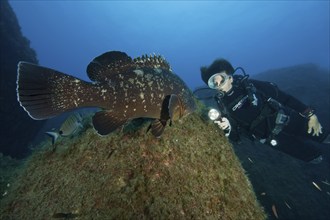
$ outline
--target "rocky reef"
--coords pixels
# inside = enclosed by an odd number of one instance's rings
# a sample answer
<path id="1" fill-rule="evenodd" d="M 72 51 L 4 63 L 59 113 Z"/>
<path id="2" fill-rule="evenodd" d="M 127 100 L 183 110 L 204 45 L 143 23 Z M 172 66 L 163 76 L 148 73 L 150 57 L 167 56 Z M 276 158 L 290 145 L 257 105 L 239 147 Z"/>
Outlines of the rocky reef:
<path id="1" fill-rule="evenodd" d="M 35 136 L 44 122 L 34 122 L 19 105 L 16 94 L 17 63 L 22 60 L 31 62 L 38 63 L 35 51 L 31 49 L 29 40 L 23 36 L 15 14 L 12 9 L 7 0 L 2 0 L 0 3 L 0 49 L 1 56 L 0 63 L 0 119 L 2 127 L 0 134 L 0 151 L 5 155 L 9 155 L 16 158 L 24 158 L 29 152 L 28 144 Z"/>
<path id="2" fill-rule="evenodd" d="M 195 113 L 166 128 L 163 136 L 159 139 L 154 138 L 151 134 L 146 132 L 148 123 L 144 123 L 138 127 L 130 125 L 121 130 L 104 137 L 98 136 L 93 128 L 88 128 L 80 134 L 72 138 L 58 140 L 55 152 L 49 141 L 45 141 L 40 150 L 36 151 L 28 160 L 19 177 L 12 182 L 7 194 L 1 200 L 1 211 L 2 219 L 49 219 L 53 218 L 102 219 L 265 219 L 266 215 L 257 201 L 251 185 L 232 148 L 223 133 L 199 114 Z"/>

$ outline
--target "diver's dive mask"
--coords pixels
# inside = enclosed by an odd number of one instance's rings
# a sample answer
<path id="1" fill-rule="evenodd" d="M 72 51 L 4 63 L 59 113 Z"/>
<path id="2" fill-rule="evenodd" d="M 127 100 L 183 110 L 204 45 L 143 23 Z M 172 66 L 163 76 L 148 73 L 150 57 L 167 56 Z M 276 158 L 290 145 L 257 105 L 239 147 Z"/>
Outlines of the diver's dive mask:
<path id="1" fill-rule="evenodd" d="M 208 81 L 208 86 L 212 89 L 218 89 L 218 90 L 224 87 L 229 79 L 231 77 L 224 72 L 219 72 L 221 73 L 217 73 L 211 76 Z"/>

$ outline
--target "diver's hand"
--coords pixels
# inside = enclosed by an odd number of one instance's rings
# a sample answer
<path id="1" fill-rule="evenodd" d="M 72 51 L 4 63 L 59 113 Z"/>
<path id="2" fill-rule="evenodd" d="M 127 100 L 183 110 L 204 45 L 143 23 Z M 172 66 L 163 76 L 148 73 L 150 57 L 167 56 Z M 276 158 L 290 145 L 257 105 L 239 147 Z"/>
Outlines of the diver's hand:
<path id="1" fill-rule="evenodd" d="M 224 117 L 223 117 L 219 120 L 215 120 L 214 123 L 216 123 L 222 130 L 226 130 L 226 129 L 230 128 L 230 123 L 228 119 Z"/>
<path id="2" fill-rule="evenodd" d="M 221 120 L 215 120 L 214 123 L 216 123 L 219 127 L 221 129 L 225 132 L 225 136 L 227 137 L 229 136 L 231 131 L 231 127 L 230 123 L 228 119 L 224 117 L 223 117 L 221 118 L 219 119 Z"/>
<path id="3" fill-rule="evenodd" d="M 312 137 L 313 136 L 319 136 L 319 134 L 322 134 L 322 127 L 318 120 L 317 116 L 316 115 L 312 115 L 309 119 L 308 124 L 308 133 L 311 134 L 312 132 L 313 131 Z"/>

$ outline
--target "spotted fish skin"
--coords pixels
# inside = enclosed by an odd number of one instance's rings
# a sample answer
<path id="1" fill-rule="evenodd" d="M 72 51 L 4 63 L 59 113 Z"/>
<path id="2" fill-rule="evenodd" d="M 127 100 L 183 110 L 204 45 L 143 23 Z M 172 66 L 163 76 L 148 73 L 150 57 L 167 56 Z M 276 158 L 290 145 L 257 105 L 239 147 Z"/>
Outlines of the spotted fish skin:
<path id="1" fill-rule="evenodd" d="M 93 125 L 100 135 L 105 135 L 110 133 L 130 120 L 136 118 L 150 118 L 155 119 L 151 126 L 151 130 L 154 135 L 158 137 L 162 134 L 168 120 L 174 121 L 194 111 L 196 107 L 191 91 L 186 85 L 177 75 L 173 73 L 169 65 L 164 58 L 154 55 L 148 56 L 144 56 L 133 59 L 122 52 L 116 51 L 112 51 L 103 54 L 95 58 L 87 67 L 87 74 L 94 83 L 89 83 L 69 75 L 47 68 L 24 62 L 18 63 L 18 71 L 17 88 L 18 100 L 22 106 L 32 118 L 39 120 L 53 117 L 63 112 L 82 107 L 99 107 L 104 110 L 96 113 L 93 118 Z"/>

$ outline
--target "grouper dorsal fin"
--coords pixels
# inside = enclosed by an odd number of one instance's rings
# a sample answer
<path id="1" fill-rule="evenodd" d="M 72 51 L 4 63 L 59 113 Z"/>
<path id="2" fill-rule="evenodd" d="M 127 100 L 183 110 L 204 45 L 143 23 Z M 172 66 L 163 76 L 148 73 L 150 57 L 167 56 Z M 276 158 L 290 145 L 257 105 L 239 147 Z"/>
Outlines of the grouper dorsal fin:
<path id="1" fill-rule="evenodd" d="M 126 54 L 126 53 L 118 51 L 111 51 L 103 54 L 95 58 L 91 61 L 87 67 L 87 74 L 89 78 L 93 81 L 100 82 L 105 82 L 109 80 L 109 76 L 113 75 L 114 74 L 123 73 L 130 69 L 134 68 L 135 65 L 131 57 Z"/>
<path id="2" fill-rule="evenodd" d="M 140 57 L 134 58 L 133 62 L 135 63 L 136 67 L 137 68 L 141 68 L 145 67 L 163 69 L 172 72 L 171 68 L 169 64 L 165 59 L 165 58 L 159 55 L 153 54 L 149 55 L 144 55 Z"/>

